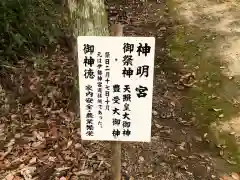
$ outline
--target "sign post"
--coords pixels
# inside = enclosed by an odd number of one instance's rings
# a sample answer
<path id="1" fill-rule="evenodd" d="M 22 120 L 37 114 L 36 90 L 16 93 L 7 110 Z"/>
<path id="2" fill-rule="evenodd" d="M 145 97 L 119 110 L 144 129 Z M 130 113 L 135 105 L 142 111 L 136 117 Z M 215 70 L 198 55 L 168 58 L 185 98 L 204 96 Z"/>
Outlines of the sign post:
<path id="1" fill-rule="evenodd" d="M 119 141 L 113 141 L 111 142 L 112 150 L 112 180 L 121 180 L 121 142 Z M 114 36 L 123 36 L 123 26 L 119 24 L 115 24 L 111 26 L 110 31 L 111 35 Z"/>
<path id="2" fill-rule="evenodd" d="M 151 136 L 152 102 L 154 65 L 155 37 L 120 37 L 123 33 L 123 27 L 118 24 L 111 27 L 111 36 L 78 36 L 78 59 L 80 92 L 81 136 L 83 140 L 90 140 L 111 141 L 113 156 L 112 168 L 113 180 L 121 180 L 121 141 L 130 142 L 151 142 Z"/>

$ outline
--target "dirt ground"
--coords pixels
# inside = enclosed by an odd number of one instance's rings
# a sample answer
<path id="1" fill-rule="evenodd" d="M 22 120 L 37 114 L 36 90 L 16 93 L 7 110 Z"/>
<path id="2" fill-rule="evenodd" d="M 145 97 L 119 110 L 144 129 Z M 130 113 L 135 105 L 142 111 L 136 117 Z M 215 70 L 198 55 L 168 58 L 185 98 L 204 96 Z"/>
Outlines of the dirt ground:
<path id="1" fill-rule="evenodd" d="M 240 57 L 239 43 L 240 41 L 239 31 L 240 33 L 239 15 L 240 5 L 239 1 L 232 0 L 226 1 L 212 1 L 208 0 L 198 1 L 193 1 L 189 0 L 187 1 L 177 0 L 175 1 L 178 6 L 178 11 L 185 19 L 189 24 L 195 25 L 204 29 L 207 29 L 218 34 L 219 36 L 224 35 L 224 39 L 219 40 L 214 49 L 220 55 L 220 60 L 227 63 L 227 65 L 221 69 L 223 73 L 230 78 L 234 76 L 237 80 L 237 84 L 239 87 L 240 63 L 239 59 Z M 239 115 L 234 117 L 230 120 L 221 124 L 220 129 L 230 132 L 234 132 L 239 139 L 240 134 L 239 133 L 240 125 Z M 238 103 L 240 99 L 239 92 L 235 98 Z"/>
<path id="2" fill-rule="evenodd" d="M 0 179 L 11 180 L 30 180 L 34 179 L 45 180 L 58 179 L 105 180 L 110 179 L 111 157 L 111 150 L 108 142 L 81 142 L 79 117 L 77 101 L 76 64 L 74 64 L 67 49 L 59 46 L 50 56 L 44 53 L 33 59 L 27 59 L 20 62 L 13 67 L 6 67 L 0 77 Z M 125 24 L 124 35 L 129 36 L 156 36 L 156 49 L 154 91 L 153 102 L 152 143 L 124 143 L 122 151 L 122 172 L 124 180 L 145 180 L 149 179 L 158 180 L 200 180 L 221 179 L 236 180 L 240 178 L 237 172 L 232 172 L 229 164 L 222 159 L 217 148 L 210 150 L 207 137 L 202 135 L 195 126 L 195 121 L 183 112 L 184 105 L 182 101 L 186 83 L 179 84 L 180 78 L 179 74 L 189 74 L 182 70 L 182 66 L 177 63 L 173 67 L 168 63 L 171 59 L 168 54 L 167 43 L 167 38 L 172 35 L 178 23 L 169 13 L 169 8 L 164 0 L 158 1 L 149 0 L 144 6 L 139 1 L 117 2 L 110 0 L 108 4 L 109 22 L 119 21 Z M 180 6 L 185 6 L 186 11 L 182 11 L 184 16 L 187 12 L 187 17 L 191 17 L 190 22 L 194 23 L 195 18 L 190 16 L 195 6 L 189 2 L 181 1 Z M 204 9 L 208 13 L 209 9 Z M 37 61 L 39 59 L 45 61 Z"/>

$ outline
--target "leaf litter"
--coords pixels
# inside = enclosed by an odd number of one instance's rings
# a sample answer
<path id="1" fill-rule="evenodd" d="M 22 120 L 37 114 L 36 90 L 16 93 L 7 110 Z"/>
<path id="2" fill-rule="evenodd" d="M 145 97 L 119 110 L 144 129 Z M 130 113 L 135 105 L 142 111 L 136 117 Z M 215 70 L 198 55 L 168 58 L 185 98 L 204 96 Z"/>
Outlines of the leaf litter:
<path id="1" fill-rule="evenodd" d="M 0 86 L 0 100 L 1 104 L 0 129 L 1 148 L 0 155 L 0 179 L 11 180 L 31 180 L 35 179 L 46 180 L 56 179 L 60 180 L 87 179 L 105 180 L 110 179 L 111 161 L 111 152 L 109 143 L 103 142 L 83 142 L 80 136 L 77 91 L 74 87 L 74 80 L 77 76 L 76 65 L 67 54 L 66 49 L 62 48 L 50 56 L 42 69 L 35 64 L 29 64 L 29 62 L 21 61 L 16 66 L 15 72 L 8 72 L 14 77 L 12 83 L 20 89 L 10 89 Z M 209 156 L 203 156 L 197 147 L 204 143 L 189 126 L 188 122 L 179 116 L 180 106 L 179 99 L 181 98 L 176 88 L 179 85 L 190 88 L 194 86 L 194 78 L 195 74 L 191 73 L 182 76 L 176 85 L 167 78 L 166 74 L 162 70 L 162 74 L 156 76 L 155 85 L 153 104 L 155 109 L 153 120 L 155 124 L 153 128 L 152 143 L 138 143 L 124 144 L 122 157 L 123 161 L 123 179 L 170 179 L 216 179 L 218 175 Z M 163 42 L 169 28 L 168 19 L 166 15 L 166 6 L 164 2 L 156 3 L 150 2 L 143 6 L 142 2 L 134 1 L 127 5 L 115 4 L 110 1 L 108 4 L 110 21 L 120 21 L 126 24 L 126 35 L 153 36 L 160 37 L 161 43 L 157 42 L 157 56 L 164 56 L 165 47 Z M 239 175 L 235 173 L 228 176 L 236 179 Z M 199 164 L 209 167 L 207 171 L 197 164 Z M 47 55 L 43 53 L 43 58 L 46 62 Z M 15 94 L 8 98 L 7 94 Z M 217 107 L 214 111 L 221 112 Z"/>

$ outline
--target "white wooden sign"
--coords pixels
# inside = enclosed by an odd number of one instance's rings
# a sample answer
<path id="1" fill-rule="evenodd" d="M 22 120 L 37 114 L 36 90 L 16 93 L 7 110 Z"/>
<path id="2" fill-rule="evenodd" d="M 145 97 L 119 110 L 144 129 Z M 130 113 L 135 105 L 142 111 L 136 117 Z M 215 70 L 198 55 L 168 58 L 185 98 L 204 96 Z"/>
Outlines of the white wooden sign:
<path id="1" fill-rule="evenodd" d="M 155 37 L 138 37 L 80 36 L 78 38 L 78 59 L 79 73 L 80 95 L 81 135 L 83 140 L 95 140 L 118 141 L 135 141 L 150 142 L 151 138 L 152 101 L 154 65 Z"/>

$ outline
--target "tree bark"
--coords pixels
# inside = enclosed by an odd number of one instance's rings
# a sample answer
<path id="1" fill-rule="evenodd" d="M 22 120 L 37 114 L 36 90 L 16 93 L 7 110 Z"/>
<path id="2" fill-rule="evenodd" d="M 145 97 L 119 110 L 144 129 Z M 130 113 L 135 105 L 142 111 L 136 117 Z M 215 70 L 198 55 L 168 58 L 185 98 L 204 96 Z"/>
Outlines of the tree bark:
<path id="1" fill-rule="evenodd" d="M 105 36 L 109 35 L 108 28 L 108 23 L 107 14 L 105 9 L 104 0 L 68 0 L 68 4 L 70 16 L 70 22 L 72 30 L 73 36 L 73 48 L 74 58 L 76 58 L 77 52 L 77 41 L 76 41 L 78 36 Z"/>

